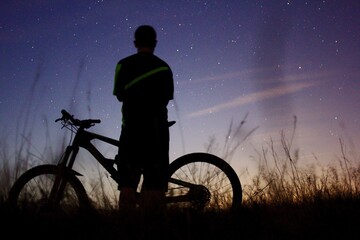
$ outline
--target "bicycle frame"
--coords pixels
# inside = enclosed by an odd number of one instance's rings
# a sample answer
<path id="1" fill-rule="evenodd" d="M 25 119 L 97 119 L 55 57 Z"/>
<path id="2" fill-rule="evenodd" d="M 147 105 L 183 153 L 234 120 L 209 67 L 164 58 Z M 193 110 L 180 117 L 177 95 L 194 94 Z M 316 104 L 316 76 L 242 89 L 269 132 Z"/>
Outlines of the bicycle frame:
<path id="1" fill-rule="evenodd" d="M 78 178 L 81 174 L 72 169 L 80 148 L 87 150 L 104 168 L 116 183 L 120 183 L 118 170 L 117 159 L 108 158 L 103 155 L 91 141 L 96 140 L 118 147 L 120 141 L 86 130 L 102 121 L 98 119 L 90 119 L 78 120 L 71 115 L 65 110 L 61 110 L 62 116 L 54 122 L 61 121 L 63 126 L 72 132 L 71 140 L 57 164 L 43 164 L 29 169 L 18 178 L 10 189 L 8 201 L 10 205 L 16 208 L 34 211 L 50 210 L 61 211 L 69 207 L 71 212 L 73 207 L 87 209 L 92 207 L 83 184 Z M 212 154 L 199 152 L 182 155 L 170 163 L 168 173 L 168 190 L 165 194 L 167 203 L 178 203 L 182 206 L 187 206 L 202 209 L 206 206 L 213 206 L 218 209 L 229 206 L 233 208 L 241 204 L 242 196 L 241 184 L 235 171 L 226 161 Z M 140 185 L 136 194 L 137 201 L 144 190 Z M 33 207 L 27 208 L 28 199 Z M 167 126 L 173 125 L 176 121 L 170 121 Z"/>
<path id="2" fill-rule="evenodd" d="M 67 146 L 64 156 L 58 164 L 58 173 L 54 182 L 54 184 L 49 197 L 49 203 L 55 205 L 61 199 L 63 191 L 65 188 L 66 183 L 66 179 L 65 168 L 72 169 L 74 163 L 80 148 L 81 147 L 85 149 L 90 152 L 93 157 L 109 172 L 111 177 L 118 183 L 118 177 L 117 170 L 114 166 L 116 160 L 107 158 L 90 142 L 95 139 L 96 139 L 118 147 L 119 141 L 111 138 L 87 131 L 81 127 L 76 130 L 75 137 L 71 145 Z M 77 173 L 78 176 L 82 174 Z"/>
<path id="3" fill-rule="evenodd" d="M 119 183 L 118 175 L 118 171 L 114 166 L 116 160 L 107 158 L 90 142 L 95 139 L 108 143 L 115 146 L 119 146 L 119 141 L 108 137 L 84 130 L 83 128 L 79 128 L 76 133 L 75 137 L 71 145 L 67 147 L 63 161 L 59 163 L 60 169 L 59 180 L 65 178 L 61 177 L 61 172 L 64 167 L 72 169 L 74 163 L 80 147 L 85 149 L 90 152 L 93 157 L 104 167 L 111 177 L 115 182 Z M 194 184 L 177 179 L 170 178 L 169 182 L 186 187 L 191 188 L 198 188 L 199 186 Z M 179 196 L 175 197 L 168 197 L 168 202 L 184 201 L 189 200 L 188 196 Z M 60 183 L 60 187 L 54 187 L 55 191 L 53 192 L 62 193 L 61 189 L 66 185 Z M 58 185 L 56 180 L 54 185 Z M 57 197 L 61 198 L 61 195 Z M 52 199 L 57 199 L 56 197 Z"/>
<path id="4" fill-rule="evenodd" d="M 72 153 L 71 158 L 65 156 L 64 160 L 69 159 L 69 162 L 62 163 L 68 168 L 72 168 L 76 157 L 80 147 L 85 149 L 90 152 L 93 157 L 108 171 L 113 179 L 118 183 L 118 174 L 117 170 L 114 166 L 116 160 L 107 158 L 93 145 L 91 141 L 95 139 L 102 141 L 115 146 L 119 146 L 119 141 L 111 138 L 87 131 L 81 128 L 79 128 L 71 145 L 67 147 L 66 154 Z"/>
<path id="5" fill-rule="evenodd" d="M 85 120 L 78 120 L 64 110 L 62 110 L 63 117 L 55 121 L 63 120 L 63 126 L 66 127 L 70 125 L 71 131 L 76 134 L 72 142 L 66 149 L 64 157 L 58 162 L 58 168 L 55 180 L 49 196 L 49 203 L 56 205 L 61 199 L 67 182 L 67 178 L 71 175 L 82 175 L 71 169 L 72 168 L 80 148 L 81 147 L 87 150 L 106 170 L 114 181 L 119 184 L 118 170 L 113 166 L 116 164 L 115 159 L 110 159 L 105 157 L 91 142 L 92 140 L 97 139 L 103 142 L 119 147 L 119 141 L 108 137 L 85 130 L 87 128 L 89 128 L 96 123 L 100 123 L 100 120 L 95 120 L 91 119 Z M 168 203 L 179 202 L 183 202 L 192 200 L 201 194 L 203 196 L 208 196 L 208 191 L 204 186 L 173 178 L 169 178 L 168 182 L 184 187 L 188 188 L 189 192 L 186 194 L 178 196 L 167 196 L 166 198 Z M 175 121 L 171 121 L 168 126 L 174 125 Z M 65 124 L 70 121 L 69 125 Z M 138 197 L 140 193 L 137 193 Z"/>

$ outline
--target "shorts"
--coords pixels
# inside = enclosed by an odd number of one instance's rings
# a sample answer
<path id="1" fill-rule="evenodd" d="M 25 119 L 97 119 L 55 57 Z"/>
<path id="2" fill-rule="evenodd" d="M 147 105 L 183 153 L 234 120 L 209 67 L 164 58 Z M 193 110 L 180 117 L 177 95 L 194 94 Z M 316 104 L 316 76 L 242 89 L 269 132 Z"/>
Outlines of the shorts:
<path id="1" fill-rule="evenodd" d="M 143 188 L 150 190 L 167 190 L 169 159 L 169 129 L 167 125 L 154 127 L 150 125 L 144 125 L 144 121 L 141 125 L 129 125 L 123 126 L 120 137 L 120 141 L 117 164 L 117 168 L 119 173 L 119 189 L 123 187 L 137 188 L 140 182 L 141 174 L 143 177 Z"/>

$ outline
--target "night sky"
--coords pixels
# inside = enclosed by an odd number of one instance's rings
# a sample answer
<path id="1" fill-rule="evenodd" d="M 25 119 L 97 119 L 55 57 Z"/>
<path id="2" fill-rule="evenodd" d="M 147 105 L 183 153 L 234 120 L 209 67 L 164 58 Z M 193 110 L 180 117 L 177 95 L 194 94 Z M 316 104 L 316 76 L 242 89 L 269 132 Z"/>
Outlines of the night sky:
<path id="1" fill-rule="evenodd" d="M 221 157 L 223 143 L 232 120 L 234 128 L 247 116 L 239 137 L 243 137 L 252 129 L 257 128 L 240 147 L 231 161 L 237 173 L 256 166 L 259 152 L 268 147 L 271 138 L 280 150 L 280 134 L 282 130 L 290 137 L 296 115 L 296 129 L 292 150 L 299 149 L 299 161 L 305 164 L 318 163 L 327 164 L 335 161 L 340 154 L 339 137 L 345 140 L 347 152 L 358 158 L 359 154 L 354 150 L 360 145 L 360 0 L 296 1 L 265 0 L 219 1 L 67 1 L 63 0 L 53 1 L 34 0 L 30 1 L 7 0 L 0 3 L 0 126 L 2 147 L 24 139 L 30 139 L 34 153 L 50 142 L 55 145 L 66 134 L 54 120 L 59 117 L 61 109 L 66 109 L 79 118 L 97 118 L 103 121 L 91 130 L 117 139 L 120 133 L 121 115 L 121 105 L 112 94 L 115 67 L 118 60 L 136 52 L 133 43 L 133 33 L 138 25 L 147 24 L 154 26 L 158 34 L 158 45 L 154 53 L 167 62 L 172 68 L 175 85 L 175 99 L 169 103 L 169 119 L 178 121 L 171 129 L 170 159 L 174 159 L 186 153 L 206 150 L 206 146 L 212 138 L 218 143 L 216 153 Z"/>

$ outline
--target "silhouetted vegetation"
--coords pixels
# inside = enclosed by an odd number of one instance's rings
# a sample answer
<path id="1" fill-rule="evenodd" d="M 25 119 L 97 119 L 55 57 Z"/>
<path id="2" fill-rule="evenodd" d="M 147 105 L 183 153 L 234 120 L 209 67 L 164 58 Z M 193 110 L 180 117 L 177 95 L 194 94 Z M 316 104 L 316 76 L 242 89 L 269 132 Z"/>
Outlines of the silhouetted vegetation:
<path id="1" fill-rule="evenodd" d="M 346 143 L 339 138 L 340 154 L 337 166 L 304 166 L 299 163 L 299 151 L 292 146 L 297 124 L 295 116 L 293 128 L 288 138 L 283 130 L 280 137 L 281 149 L 277 148 L 273 138 L 269 140 L 268 145 L 258 150 L 258 172 L 251 176 L 251 183 L 243 184 L 243 203 L 241 208 L 234 211 L 217 211 L 197 212 L 189 210 L 175 209 L 168 210 L 162 234 L 168 239 L 358 239 L 358 230 L 360 211 L 360 161 L 355 157 L 348 154 Z M 7 195 L 14 181 L 26 170 L 39 163 L 56 162 L 65 146 L 65 140 L 59 150 L 47 145 L 42 151 L 33 152 L 29 111 L 22 115 L 23 122 L 17 125 L 17 136 L 22 136 L 16 140 L 15 152 L 10 152 L 7 139 L 0 139 L 0 213 L 2 234 L 16 239 L 21 237 L 41 239 L 84 239 L 88 238 L 111 239 L 143 239 L 149 221 L 142 224 L 136 216 L 125 216 L 117 209 L 118 191 L 111 179 L 99 167 L 91 179 L 86 179 L 88 193 L 96 208 L 96 213 L 82 215 L 42 216 L 10 212 L 6 205 Z M 230 162 L 238 148 L 257 128 L 254 128 L 244 134 L 243 129 L 247 116 L 237 125 L 231 121 L 222 147 L 217 146 L 217 138 L 211 138 L 204 151 L 213 153 Z M 40 69 L 34 80 L 33 89 L 39 79 Z M 32 94 L 27 103 L 31 105 Z M 83 62 L 79 68 L 79 74 L 83 67 Z M 154 239 L 154 234 L 148 239 Z"/>
<path id="2" fill-rule="evenodd" d="M 321 166 L 317 168 L 313 166 L 306 167 L 299 164 L 298 149 L 292 149 L 293 136 L 296 129 L 296 118 L 294 118 L 294 127 L 288 139 L 284 132 L 281 132 L 281 149 L 276 149 L 274 141 L 270 140 L 268 145 L 259 151 L 258 173 L 252 177 L 252 184 L 243 185 L 243 204 L 241 208 L 235 211 L 217 211 L 197 212 L 188 210 L 174 209 L 168 211 L 163 233 L 169 238 L 176 239 L 281 239 L 323 239 L 328 238 L 355 239 L 360 215 L 360 198 L 359 194 L 360 182 L 360 166 L 358 160 L 349 158 L 344 140 L 338 139 L 341 153 L 338 162 L 339 166 Z M 7 152 L 6 141 L 1 141 L 1 162 L 0 175 L 1 183 L 0 187 L 1 219 L 4 229 L 9 229 L 13 226 L 23 230 L 19 232 L 10 231 L 13 237 L 21 236 L 25 231 L 38 238 L 57 239 L 64 238 L 71 239 L 89 237 L 98 237 L 104 239 L 120 239 L 125 236 L 134 239 L 143 239 L 147 223 L 142 226 L 135 216 L 124 216 L 117 209 L 117 201 L 118 193 L 115 185 L 109 190 L 106 186 L 110 180 L 98 168 L 98 177 L 89 180 L 89 195 L 92 199 L 97 209 L 96 214 L 67 216 L 47 217 L 35 215 L 24 215 L 20 213 L 10 213 L 6 207 L 7 194 L 14 180 L 24 171 L 35 164 L 39 158 L 49 159 L 49 148 L 41 154 L 33 154 L 29 148 L 26 152 L 27 140 L 18 146 L 20 150 L 19 154 L 12 155 Z M 232 142 L 225 142 L 222 154 L 231 158 L 237 148 L 248 135 L 241 138 L 238 134 L 246 119 L 244 119 L 236 128 L 231 123 L 226 137 L 231 135 Z M 212 139 L 205 150 L 216 153 L 214 146 L 216 139 Z"/>

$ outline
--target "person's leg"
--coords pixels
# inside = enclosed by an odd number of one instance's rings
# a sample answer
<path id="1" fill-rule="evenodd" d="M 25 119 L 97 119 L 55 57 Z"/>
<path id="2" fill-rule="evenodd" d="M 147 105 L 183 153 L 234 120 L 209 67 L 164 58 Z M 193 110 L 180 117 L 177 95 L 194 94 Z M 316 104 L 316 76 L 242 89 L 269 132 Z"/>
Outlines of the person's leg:
<path id="1" fill-rule="evenodd" d="M 141 172 L 141 166 L 139 162 L 138 150 L 136 146 L 136 132 L 133 128 L 129 127 L 125 128 L 123 125 L 122 131 L 120 136 L 118 154 L 116 158 L 117 167 L 118 173 L 119 184 L 118 189 L 120 190 L 119 201 L 119 209 L 124 212 L 127 211 L 134 211 L 138 203 L 136 192 L 137 187 L 140 180 Z"/>
<path id="2" fill-rule="evenodd" d="M 156 238 L 161 239 L 164 235 L 166 227 L 167 218 L 166 217 L 166 201 L 167 179 L 167 165 L 165 164 L 158 166 L 158 168 L 154 168 L 155 163 L 151 163 L 152 167 L 145 169 L 148 171 L 144 171 L 144 179 L 142 191 L 141 190 L 140 209 L 141 219 L 143 227 L 143 231 L 148 235 L 152 235 Z"/>
<path id="3" fill-rule="evenodd" d="M 166 200 L 165 195 L 167 190 L 168 180 L 168 162 L 166 157 L 159 161 L 150 161 L 144 165 L 143 178 L 143 183 L 141 193 L 140 206 L 144 216 L 148 216 L 150 218 L 155 218 L 160 219 L 164 218 L 165 211 L 166 207 Z M 161 159 L 159 156 L 157 160 Z"/>
<path id="4" fill-rule="evenodd" d="M 120 239 L 137 239 L 138 232 L 138 228 L 140 213 L 137 204 L 136 192 L 135 188 L 127 187 L 120 187 L 119 203 L 119 215 Z"/>
<path id="5" fill-rule="evenodd" d="M 136 195 L 136 191 L 134 188 L 128 187 L 122 187 L 120 188 L 119 205 L 119 209 L 122 210 L 127 209 L 131 211 L 135 210 L 137 202 Z"/>
<path id="6" fill-rule="evenodd" d="M 150 190 L 144 189 L 141 194 L 140 209 L 140 224 L 142 228 L 142 233 L 145 239 L 164 239 L 165 236 L 166 224 L 165 192 L 161 190 Z"/>
<path id="7" fill-rule="evenodd" d="M 166 194 L 168 182 L 169 150 L 169 136 L 168 127 L 162 128 L 155 120 L 153 128 L 149 127 L 147 136 L 152 137 L 145 143 L 148 143 L 144 146 L 143 169 L 143 183 L 141 192 L 140 207 L 141 216 L 144 232 L 147 232 L 149 236 L 154 236 L 154 238 L 163 239 L 166 221 Z"/>
<path id="8" fill-rule="evenodd" d="M 148 190 L 146 189 L 142 191 L 140 205 L 142 213 L 142 215 L 146 218 L 157 220 L 161 220 L 164 218 L 165 214 L 165 205 L 166 207 L 165 198 L 165 192 L 162 190 Z"/>

